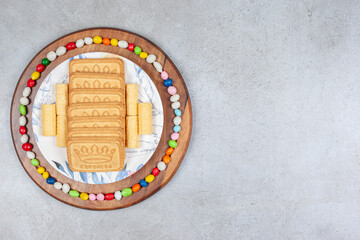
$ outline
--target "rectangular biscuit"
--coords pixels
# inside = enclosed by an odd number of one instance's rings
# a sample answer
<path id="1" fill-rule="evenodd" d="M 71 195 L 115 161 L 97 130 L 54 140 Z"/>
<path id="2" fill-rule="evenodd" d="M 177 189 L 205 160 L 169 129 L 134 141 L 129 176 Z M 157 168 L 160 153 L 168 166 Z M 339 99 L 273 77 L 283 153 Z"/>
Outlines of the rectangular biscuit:
<path id="1" fill-rule="evenodd" d="M 145 135 L 152 134 L 152 104 L 150 103 L 139 103 L 138 106 L 138 123 L 139 135 Z"/>
<path id="2" fill-rule="evenodd" d="M 126 84 L 126 107 L 127 115 L 130 116 L 134 116 L 138 115 L 137 111 L 138 97 L 138 85 L 136 84 Z"/>
<path id="3" fill-rule="evenodd" d="M 74 90 L 70 91 L 69 98 L 69 104 L 80 103 L 120 103 L 125 104 L 125 97 L 123 91 L 120 89 L 72 89 Z"/>
<path id="4" fill-rule="evenodd" d="M 102 58 L 98 59 L 74 59 L 70 61 L 69 68 L 69 73 L 81 72 L 94 73 L 120 74 L 122 74 L 125 72 L 124 68 L 124 64 L 123 60 L 116 58 Z"/>
<path id="5" fill-rule="evenodd" d="M 56 146 L 59 147 L 66 147 L 67 135 L 67 117 L 65 116 L 57 116 L 57 135 Z"/>
<path id="6" fill-rule="evenodd" d="M 66 116 L 66 111 L 68 104 L 68 84 L 56 84 L 56 111 L 57 115 Z"/>
<path id="7" fill-rule="evenodd" d="M 95 137 L 93 138 L 69 138 L 68 140 L 67 155 L 70 169 L 73 171 L 84 172 L 98 172 L 119 171 L 124 168 L 125 158 L 125 148 L 123 140 L 121 138 L 105 137 Z"/>
<path id="8" fill-rule="evenodd" d="M 96 88 L 94 89 L 100 88 L 104 89 L 115 88 L 119 88 L 124 89 L 125 85 L 125 78 L 124 73 L 120 75 L 116 74 L 91 73 L 86 73 L 77 72 L 70 74 L 69 81 L 69 88 L 72 89 L 80 89 L 84 88 L 91 89 Z"/>
<path id="9" fill-rule="evenodd" d="M 97 117 L 104 116 L 102 117 L 116 116 L 125 117 L 125 110 L 120 104 L 116 103 L 78 103 L 76 104 L 71 104 L 68 108 L 68 116 L 71 117 L 94 117 L 99 116 Z"/>
<path id="10" fill-rule="evenodd" d="M 71 117 L 73 118 L 68 118 L 68 128 L 69 132 L 72 128 L 120 128 L 125 129 L 125 123 L 123 118 L 115 117 Z"/>
<path id="11" fill-rule="evenodd" d="M 42 135 L 45 136 L 55 136 L 56 134 L 56 109 L 55 104 L 44 104 L 41 106 L 42 114 Z"/>
<path id="12" fill-rule="evenodd" d="M 139 144 L 138 127 L 138 123 L 137 116 L 126 116 L 126 147 L 129 148 L 139 148 Z"/>
<path id="13" fill-rule="evenodd" d="M 87 137 L 85 138 L 91 137 L 89 138 L 96 137 L 115 137 L 125 139 L 124 130 L 123 128 L 90 128 L 92 129 L 86 128 L 71 128 L 68 133 L 68 137 Z"/>

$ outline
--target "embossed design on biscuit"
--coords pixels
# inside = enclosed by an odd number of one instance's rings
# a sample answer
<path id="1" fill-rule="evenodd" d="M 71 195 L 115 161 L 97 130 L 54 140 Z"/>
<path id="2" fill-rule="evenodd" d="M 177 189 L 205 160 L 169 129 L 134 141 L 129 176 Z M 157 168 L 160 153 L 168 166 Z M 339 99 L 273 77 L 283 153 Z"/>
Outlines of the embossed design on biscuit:
<path id="1" fill-rule="evenodd" d="M 113 157 L 116 150 L 115 148 L 111 148 L 110 150 L 108 146 L 104 146 L 101 148 L 97 146 L 99 145 L 94 144 L 92 145 L 91 145 L 90 149 L 87 147 L 83 145 L 80 149 L 74 149 L 75 155 L 81 162 L 88 163 L 97 164 L 102 163 L 106 163 L 111 161 Z"/>

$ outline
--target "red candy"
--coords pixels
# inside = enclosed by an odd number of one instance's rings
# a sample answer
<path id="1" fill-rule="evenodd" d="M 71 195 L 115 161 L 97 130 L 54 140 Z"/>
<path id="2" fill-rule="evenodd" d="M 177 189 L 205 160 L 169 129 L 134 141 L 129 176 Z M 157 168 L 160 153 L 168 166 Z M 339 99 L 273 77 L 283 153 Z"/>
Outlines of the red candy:
<path id="1" fill-rule="evenodd" d="M 107 193 L 109 194 L 105 194 L 105 200 L 110 200 L 114 199 L 114 194 L 112 193 Z"/>
<path id="2" fill-rule="evenodd" d="M 31 87 L 35 86 L 35 81 L 31 79 L 29 79 L 27 83 L 28 88 L 29 87 Z"/>
<path id="3" fill-rule="evenodd" d="M 22 145 L 22 149 L 25 151 L 30 151 L 32 149 L 32 145 L 29 143 L 25 143 Z"/>
<path id="4" fill-rule="evenodd" d="M 36 70 L 40 73 L 44 71 L 45 67 L 43 64 L 38 64 L 36 68 Z"/>
<path id="5" fill-rule="evenodd" d="M 27 130 L 25 126 L 21 126 L 19 129 L 20 134 L 22 134 L 22 135 L 27 133 Z"/>
<path id="6" fill-rule="evenodd" d="M 152 173 L 155 177 L 156 176 L 159 174 L 159 170 L 156 166 L 152 171 Z"/>
<path id="7" fill-rule="evenodd" d="M 72 50 L 76 48 L 76 44 L 74 42 L 70 42 L 65 46 L 67 50 Z"/>
<path id="8" fill-rule="evenodd" d="M 128 45 L 128 50 L 133 51 L 134 51 L 135 45 L 131 43 L 129 44 Z"/>

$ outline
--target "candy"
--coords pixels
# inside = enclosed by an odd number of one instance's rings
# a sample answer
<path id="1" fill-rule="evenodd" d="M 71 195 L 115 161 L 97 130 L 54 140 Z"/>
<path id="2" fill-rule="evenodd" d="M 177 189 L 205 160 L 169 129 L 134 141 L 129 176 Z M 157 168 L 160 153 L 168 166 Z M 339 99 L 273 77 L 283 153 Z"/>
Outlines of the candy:
<path id="1" fill-rule="evenodd" d="M 155 176 L 157 176 L 159 173 L 160 172 L 158 168 L 156 167 L 152 170 L 152 174 Z"/>
<path id="2" fill-rule="evenodd" d="M 145 52 L 141 52 L 139 55 L 139 57 L 143 59 L 147 58 L 148 54 Z"/>
<path id="3" fill-rule="evenodd" d="M 116 200 L 120 200 L 122 198 L 121 191 L 116 191 L 114 194 Z"/>
<path id="4" fill-rule="evenodd" d="M 45 168 L 44 167 L 40 167 L 38 168 L 37 169 L 37 173 L 42 174 L 45 172 Z"/>
<path id="5" fill-rule="evenodd" d="M 59 189 L 58 190 L 62 189 L 62 184 L 59 182 L 55 182 L 54 185 L 55 189 Z"/>
<path id="6" fill-rule="evenodd" d="M 88 45 L 92 44 L 93 43 L 93 39 L 90 37 L 85 37 L 84 40 L 85 44 Z"/>
<path id="7" fill-rule="evenodd" d="M 29 104 L 29 99 L 26 97 L 22 97 L 20 98 L 20 102 L 22 105 L 26 105 L 25 106 Z"/>
<path id="8" fill-rule="evenodd" d="M 110 42 L 112 46 L 117 46 L 118 44 L 118 40 L 116 39 L 111 39 L 111 41 Z"/>
<path id="9" fill-rule="evenodd" d="M 174 148 L 169 147 L 165 152 L 166 155 L 171 155 L 173 153 L 174 149 Z"/>
<path id="10" fill-rule="evenodd" d="M 171 139 L 174 140 L 178 140 L 179 138 L 179 133 L 175 132 L 171 134 Z"/>
<path id="11" fill-rule="evenodd" d="M 154 179 L 155 178 L 154 175 L 150 174 L 145 178 L 145 180 L 146 182 L 151 183 Z"/>
<path id="12" fill-rule="evenodd" d="M 168 79 L 168 73 L 164 71 L 162 72 L 161 73 L 161 78 L 164 80 Z"/>
<path id="13" fill-rule="evenodd" d="M 108 38 L 103 38 L 103 41 L 102 41 L 104 45 L 110 45 L 110 39 Z"/>
<path id="14" fill-rule="evenodd" d="M 89 200 L 92 201 L 96 200 L 96 195 L 92 193 L 90 193 L 89 196 Z"/>
<path id="15" fill-rule="evenodd" d="M 58 49 L 56 51 L 57 56 L 61 56 L 65 54 L 67 49 L 63 46 L 62 46 L 58 47 Z"/>
<path id="16" fill-rule="evenodd" d="M 161 161 L 157 164 L 157 168 L 161 171 L 164 171 L 166 168 L 166 164 L 162 161 Z"/>
<path id="17" fill-rule="evenodd" d="M 37 65 L 36 70 L 40 73 L 44 71 L 45 70 L 45 66 L 44 65 L 40 63 L 40 64 Z"/>
<path id="18" fill-rule="evenodd" d="M 31 79 L 34 80 L 36 80 L 40 77 L 40 73 L 38 71 L 34 71 L 31 75 Z"/>
<path id="19" fill-rule="evenodd" d="M 128 50 L 133 51 L 134 51 L 135 45 L 131 43 L 129 44 L 128 45 Z"/>
<path id="20" fill-rule="evenodd" d="M 174 117 L 173 121 L 174 125 L 180 125 L 181 123 L 181 117 L 175 116 L 177 117 Z"/>
<path id="21" fill-rule="evenodd" d="M 83 192 L 80 194 L 80 199 L 85 201 L 85 200 L 89 199 L 89 195 L 87 193 Z"/>
<path id="22" fill-rule="evenodd" d="M 62 186 L 62 190 L 64 193 L 68 193 L 70 190 L 70 186 L 67 184 L 65 182 Z"/>
<path id="23" fill-rule="evenodd" d="M 169 140 L 169 142 L 168 142 L 170 147 L 175 148 L 177 147 L 177 142 L 173 140 Z"/>
<path id="24" fill-rule="evenodd" d="M 104 194 L 100 193 L 98 193 L 96 197 L 97 200 L 99 201 L 103 201 L 105 197 Z M 94 42 L 95 42 L 95 41 L 94 40 Z"/>
<path id="25" fill-rule="evenodd" d="M 123 40 L 122 40 L 118 42 L 118 46 L 121 48 L 127 48 L 128 46 L 128 42 Z"/>
<path id="26" fill-rule="evenodd" d="M 153 65 L 157 71 L 161 73 L 162 71 L 162 67 L 160 63 L 155 61 L 154 63 L 153 61 Z"/>
<path id="27" fill-rule="evenodd" d="M 73 197 L 79 197 L 79 195 L 80 195 L 78 191 L 74 190 L 70 190 L 69 193 L 70 196 Z"/>
<path id="28" fill-rule="evenodd" d="M 76 42 L 76 47 L 79 48 L 83 47 L 85 43 L 83 39 L 78 39 Z"/>
<path id="29" fill-rule="evenodd" d="M 26 134 L 22 135 L 20 138 L 20 142 L 23 143 L 23 144 L 28 142 L 29 138 L 30 137 Z"/>
<path id="30" fill-rule="evenodd" d="M 175 94 L 171 96 L 170 99 L 171 102 L 175 102 L 179 100 L 180 99 L 180 95 L 179 94 Z"/>
<path id="31" fill-rule="evenodd" d="M 38 166 L 39 165 L 39 161 L 37 159 L 33 159 L 32 158 L 31 163 L 33 166 Z"/>
<path id="32" fill-rule="evenodd" d="M 27 131 L 26 127 L 22 126 L 19 128 L 20 135 L 21 134 L 26 134 L 27 132 Z"/>
<path id="33" fill-rule="evenodd" d="M 124 188 L 121 193 L 123 197 L 127 197 L 131 195 L 132 193 L 132 189 L 130 188 Z"/>
<path id="34" fill-rule="evenodd" d="M 170 87 L 172 84 L 172 79 L 168 79 L 163 82 L 166 87 Z"/>
<path id="35" fill-rule="evenodd" d="M 24 105 L 20 105 L 19 107 L 19 111 L 21 115 L 26 115 L 27 111 L 25 106 Z"/>
<path id="36" fill-rule="evenodd" d="M 49 173 L 45 171 L 42 175 L 43 178 L 46 179 L 49 177 Z"/>
<path id="37" fill-rule="evenodd" d="M 26 154 L 26 156 L 30 159 L 32 159 L 36 157 L 35 153 L 31 151 L 27 151 Z"/>
<path id="38" fill-rule="evenodd" d="M 175 109 L 174 112 L 176 116 L 181 116 L 181 110 L 177 109 Z"/>
<path id="39" fill-rule="evenodd" d="M 30 151 L 32 149 L 32 145 L 29 143 L 25 143 L 22 145 L 22 149 L 25 151 Z"/>
<path id="40" fill-rule="evenodd" d="M 96 44 L 98 44 L 102 43 L 102 38 L 100 36 L 96 36 L 93 38 L 93 42 Z"/>
<path id="41" fill-rule="evenodd" d="M 141 187 L 147 187 L 148 183 L 144 180 L 140 180 L 140 183 L 139 183 Z"/>
<path id="42" fill-rule="evenodd" d="M 27 83 L 27 86 L 30 88 L 34 86 L 35 86 L 35 81 L 31 79 L 29 79 Z"/>
<path id="43" fill-rule="evenodd" d="M 20 116 L 19 121 L 19 125 L 21 126 L 25 126 L 27 122 L 27 120 L 25 116 Z"/>
<path id="44" fill-rule="evenodd" d="M 173 102 L 171 105 L 171 106 L 173 109 L 177 109 L 180 108 L 181 105 L 179 101 L 175 101 L 177 102 Z"/>
<path id="45" fill-rule="evenodd" d="M 46 179 L 46 182 L 49 184 L 54 184 L 56 182 L 54 178 L 52 177 L 50 177 Z"/>
<path id="46" fill-rule="evenodd" d="M 107 193 L 109 194 L 105 194 L 105 200 L 109 200 L 107 201 L 114 199 L 114 194 L 112 193 Z"/>
<path id="47" fill-rule="evenodd" d="M 167 90 L 170 95 L 173 95 L 177 93 L 177 89 L 173 86 L 170 86 L 170 88 L 169 86 Z"/>
<path id="48" fill-rule="evenodd" d="M 25 89 L 24 87 L 23 93 L 23 97 L 27 97 L 30 96 L 31 92 L 31 88 L 30 87 L 26 87 Z"/>
<path id="49" fill-rule="evenodd" d="M 42 59 L 41 63 L 45 66 L 46 66 L 50 64 L 50 62 L 48 58 L 43 58 L 45 59 Z"/>
<path id="50" fill-rule="evenodd" d="M 75 42 L 68 42 L 70 43 L 66 44 L 65 48 L 68 50 L 72 50 L 76 48 L 76 46 Z"/>
<path id="51" fill-rule="evenodd" d="M 169 155 L 164 155 L 163 159 L 162 159 L 165 164 L 168 164 L 169 163 L 171 159 Z"/>
<path id="52" fill-rule="evenodd" d="M 136 192 L 140 190 L 141 187 L 140 184 L 135 184 L 134 186 L 133 184 L 132 191 L 132 192 Z"/>
<path id="53" fill-rule="evenodd" d="M 148 55 L 148 57 L 146 59 L 147 62 L 150 63 L 150 64 L 155 62 L 156 60 L 156 56 L 152 54 Z"/>
<path id="54" fill-rule="evenodd" d="M 57 57 L 56 53 L 54 51 L 50 51 L 47 55 L 47 59 L 50 61 L 54 61 Z"/>
<path id="55" fill-rule="evenodd" d="M 173 129 L 174 132 L 179 132 L 181 130 L 181 126 L 174 126 Z"/>
<path id="56" fill-rule="evenodd" d="M 139 55 L 141 52 L 141 48 L 137 46 L 134 48 L 134 50 L 135 54 Z"/>

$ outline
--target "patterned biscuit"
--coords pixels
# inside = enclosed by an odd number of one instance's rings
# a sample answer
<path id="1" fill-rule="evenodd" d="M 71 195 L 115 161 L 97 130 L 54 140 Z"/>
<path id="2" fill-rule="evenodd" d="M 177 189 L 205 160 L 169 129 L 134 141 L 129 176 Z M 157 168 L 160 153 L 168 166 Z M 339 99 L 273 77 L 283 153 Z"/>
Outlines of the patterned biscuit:
<path id="1" fill-rule="evenodd" d="M 125 115 L 125 109 L 120 106 L 122 105 L 118 104 L 106 103 L 79 103 L 77 104 L 71 104 L 68 108 L 68 116 L 71 117 L 97 117 L 101 116 L 105 117 L 112 116 L 119 116 L 124 117 Z"/>
<path id="2" fill-rule="evenodd" d="M 74 59 L 70 61 L 69 68 L 69 73 L 80 72 L 97 73 L 118 74 L 122 74 L 125 72 L 124 69 L 124 63 L 121 59 L 111 58 L 105 58 L 101 59 Z"/>
<path id="3" fill-rule="evenodd" d="M 80 103 L 120 103 L 125 104 L 125 98 L 124 93 L 120 90 L 122 89 L 72 89 L 74 90 L 70 91 L 69 98 L 69 104 Z"/>
<path id="4" fill-rule="evenodd" d="M 150 103 L 139 103 L 138 106 L 138 119 L 139 135 L 143 135 L 152 134 L 152 104 Z"/>
<path id="5" fill-rule="evenodd" d="M 92 137 L 115 137 L 125 139 L 124 133 L 124 129 L 122 128 L 90 128 L 92 129 L 84 128 L 71 128 L 68 133 L 68 137 L 87 137 L 85 138 Z"/>
<path id="6" fill-rule="evenodd" d="M 114 74 L 92 73 L 87 73 L 75 72 L 70 75 L 69 82 L 69 87 L 70 89 L 87 88 L 87 89 L 98 88 L 106 89 L 113 88 L 120 88 L 124 89 L 125 85 L 124 74 L 118 75 L 119 74 Z"/>
<path id="7" fill-rule="evenodd" d="M 123 118 L 115 117 L 71 117 L 73 118 L 68 118 L 68 127 L 69 131 L 73 128 L 99 128 L 97 127 L 106 128 L 121 128 L 125 129 L 125 123 Z"/>

